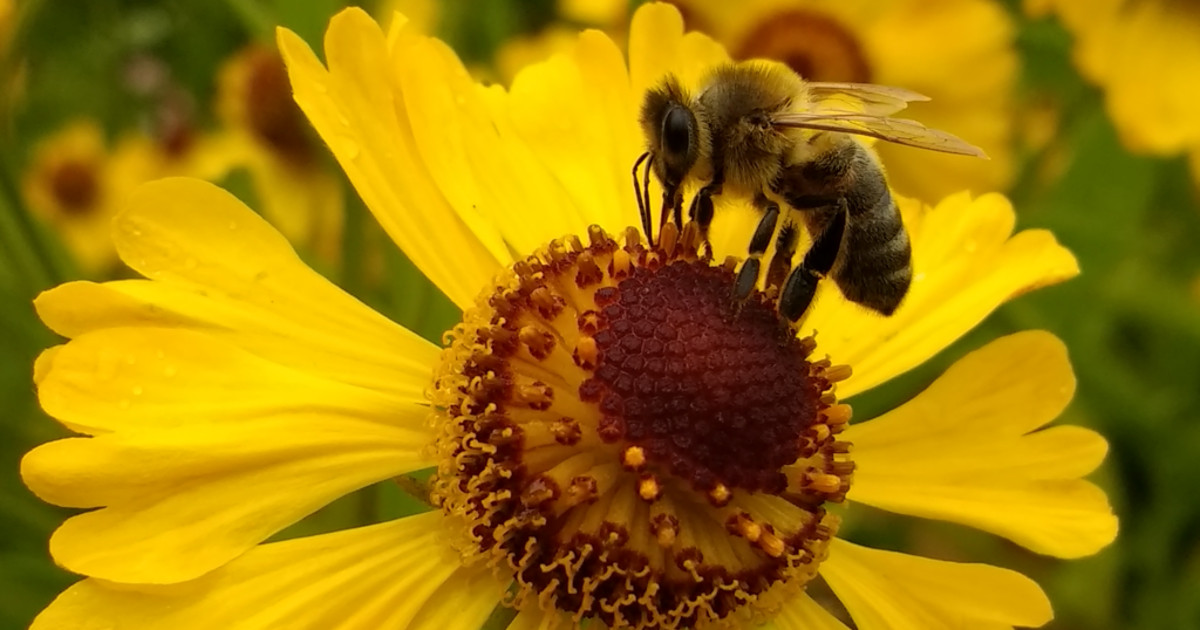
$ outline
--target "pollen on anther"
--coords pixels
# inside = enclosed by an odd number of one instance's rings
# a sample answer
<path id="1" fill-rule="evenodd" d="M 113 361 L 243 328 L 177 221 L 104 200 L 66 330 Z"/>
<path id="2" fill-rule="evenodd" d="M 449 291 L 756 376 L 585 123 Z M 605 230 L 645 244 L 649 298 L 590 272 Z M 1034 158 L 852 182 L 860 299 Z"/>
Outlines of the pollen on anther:
<path id="1" fill-rule="evenodd" d="M 646 454 L 643 448 L 639 446 L 630 446 L 623 451 L 621 457 L 622 466 L 628 470 L 635 471 L 640 471 L 646 464 Z"/>
<path id="2" fill-rule="evenodd" d="M 760 538 L 763 532 L 762 528 L 759 524 L 748 518 L 744 514 L 740 514 L 734 518 L 731 528 L 734 532 L 752 543 L 757 542 Z"/>
<path id="3" fill-rule="evenodd" d="M 532 325 L 526 325 L 520 329 L 518 335 L 521 342 L 526 345 L 531 355 L 539 360 L 544 359 L 549 356 L 555 345 L 555 338 L 551 333 L 536 326 Z"/>
<path id="4" fill-rule="evenodd" d="M 582 429 L 577 421 L 572 418 L 564 417 L 554 421 L 550 425 L 550 430 L 556 441 L 560 444 L 567 446 L 571 446 L 577 444 L 582 437 Z"/>
<path id="5" fill-rule="evenodd" d="M 670 548 L 675 544 L 679 531 L 678 519 L 672 515 L 664 513 L 660 513 L 652 517 L 650 525 L 652 535 L 653 534 L 658 545 L 664 548 Z"/>
<path id="6" fill-rule="evenodd" d="M 628 277 L 631 267 L 631 258 L 628 252 L 624 250 L 619 250 L 613 253 L 612 260 L 612 275 L 614 279 L 619 280 Z"/>
<path id="7" fill-rule="evenodd" d="M 848 423 L 852 416 L 852 408 L 846 404 L 834 404 L 825 409 L 821 412 L 825 419 L 826 423 L 832 426 L 841 425 Z"/>
<path id="8" fill-rule="evenodd" d="M 652 502 L 658 499 L 662 493 L 662 487 L 657 478 L 652 475 L 645 475 L 639 479 L 638 486 L 638 492 L 640 497 L 645 501 Z"/>
<path id="9" fill-rule="evenodd" d="M 594 500 L 598 493 L 598 485 L 594 477 L 586 476 L 576 476 L 570 483 L 565 493 L 565 500 L 568 505 L 577 505 L 585 502 Z"/>
<path id="10" fill-rule="evenodd" d="M 678 228 L 672 223 L 667 223 L 662 228 L 659 238 L 659 246 L 668 258 L 674 256 L 675 250 L 679 236 Z"/>
<path id="11" fill-rule="evenodd" d="M 543 383 L 535 382 L 528 385 L 522 385 L 516 388 L 515 395 L 516 398 L 531 408 L 540 410 L 548 409 L 553 401 L 553 389 Z"/>
<path id="12" fill-rule="evenodd" d="M 593 337 L 583 337 L 577 342 L 574 357 L 576 364 L 585 369 L 595 369 L 599 356 L 597 343 Z"/>
<path id="13" fill-rule="evenodd" d="M 841 485 L 842 480 L 839 476 L 831 474 L 815 472 L 811 472 L 806 475 L 806 479 L 809 483 L 809 487 L 820 492 L 831 493 L 837 492 Z"/>
<path id="14" fill-rule="evenodd" d="M 852 374 L 852 370 L 851 366 L 844 364 L 838 364 L 825 369 L 824 374 L 825 379 L 831 383 L 843 381 L 849 378 Z"/>
<path id="15" fill-rule="evenodd" d="M 758 546 L 766 553 L 773 558 L 777 558 L 783 555 L 786 550 L 786 546 L 780 538 L 772 533 L 764 530 L 758 541 Z"/>
<path id="16" fill-rule="evenodd" d="M 718 482 L 707 494 L 709 499 L 712 504 L 717 507 L 722 507 L 728 503 L 732 497 L 732 493 L 728 487 Z"/>

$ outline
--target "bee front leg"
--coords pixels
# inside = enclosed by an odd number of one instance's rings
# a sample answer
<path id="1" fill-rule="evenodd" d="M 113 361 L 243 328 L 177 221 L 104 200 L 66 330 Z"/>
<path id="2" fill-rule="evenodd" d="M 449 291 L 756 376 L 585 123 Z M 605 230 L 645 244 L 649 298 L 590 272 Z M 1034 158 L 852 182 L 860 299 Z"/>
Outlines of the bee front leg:
<path id="1" fill-rule="evenodd" d="M 700 233 L 701 241 L 706 250 L 705 255 L 711 259 L 712 249 L 708 236 L 714 213 L 714 206 L 713 197 L 720 194 L 723 186 L 723 172 L 718 169 L 710 182 L 699 190 L 693 198 L 688 213 L 688 218 L 696 223 Z M 675 221 L 680 221 L 678 214 Z"/>
<path id="2" fill-rule="evenodd" d="M 848 211 L 845 200 L 841 199 L 838 204 L 838 208 L 824 228 L 815 238 L 800 265 L 794 268 L 785 282 L 779 298 L 779 312 L 789 320 L 795 322 L 803 315 L 813 300 L 820 278 L 830 272 L 838 257 L 845 231 Z"/>
<path id="3" fill-rule="evenodd" d="M 681 212 L 682 202 L 682 193 L 680 192 L 678 184 L 664 184 L 662 204 L 662 209 L 660 214 L 659 229 L 659 234 L 672 212 L 676 218 L 677 226 L 682 230 L 682 224 L 678 218 Z"/>

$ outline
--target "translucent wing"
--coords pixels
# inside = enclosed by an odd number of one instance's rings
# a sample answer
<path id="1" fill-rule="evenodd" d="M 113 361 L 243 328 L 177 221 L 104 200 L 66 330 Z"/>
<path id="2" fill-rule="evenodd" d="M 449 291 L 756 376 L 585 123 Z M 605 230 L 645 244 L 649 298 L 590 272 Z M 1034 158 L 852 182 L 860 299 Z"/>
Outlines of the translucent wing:
<path id="1" fill-rule="evenodd" d="M 812 102 L 820 111 L 887 116 L 906 108 L 909 102 L 928 101 L 929 97 L 903 88 L 861 83 L 807 82 L 806 85 Z"/>
<path id="2" fill-rule="evenodd" d="M 942 152 L 988 158 L 982 150 L 947 132 L 929 128 L 914 120 L 858 113 L 844 113 L 827 110 L 812 112 L 789 112 L 777 114 L 772 119 L 775 125 L 782 127 L 801 128 L 846 133 L 871 137 L 898 144 Z"/>

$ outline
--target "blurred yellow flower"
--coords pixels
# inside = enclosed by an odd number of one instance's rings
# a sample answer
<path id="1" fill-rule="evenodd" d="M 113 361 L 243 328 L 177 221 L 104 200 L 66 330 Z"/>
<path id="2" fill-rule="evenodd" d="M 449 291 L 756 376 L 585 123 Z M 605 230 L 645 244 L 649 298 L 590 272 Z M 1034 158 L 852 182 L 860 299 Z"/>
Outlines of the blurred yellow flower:
<path id="1" fill-rule="evenodd" d="M 85 275 L 96 275 L 108 270 L 117 260 L 110 236 L 110 224 L 117 211 L 118 186 L 103 130 L 92 120 L 76 120 L 39 142 L 23 178 L 23 196 L 30 211 L 53 228 L 76 259 Z"/>
<path id="2" fill-rule="evenodd" d="M 16 16 L 15 5 L 14 0 L 0 0 L 0 61 L 4 60 L 12 34 Z"/>
<path id="3" fill-rule="evenodd" d="M 56 231 L 87 276 L 104 275 L 118 261 L 111 237 L 111 222 L 126 198 L 139 184 L 165 176 L 185 175 L 211 179 L 220 172 L 224 158 L 220 148 L 186 128 L 180 127 L 155 137 L 136 131 L 126 132 L 111 150 L 98 123 L 89 120 L 78 120 L 42 140 L 35 150 L 33 159 L 23 178 L 23 192 L 28 208 Z"/>
<path id="4" fill-rule="evenodd" d="M 557 12 L 560 17 L 578 23 L 606 28 L 623 27 L 626 22 L 627 12 L 630 4 L 628 0 L 557 0 Z"/>
<path id="5" fill-rule="evenodd" d="M 567 52 L 572 48 L 578 36 L 577 29 L 558 23 L 547 26 L 536 34 L 517 36 L 506 40 L 496 52 L 493 64 L 498 78 L 504 85 L 509 85 L 521 69 L 549 58 L 555 54 Z"/>
<path id="6" fill-rule="evenodd" d="M 276 51 L 252 44 L 232 56 L 222 67 L 218 79 L 217 113 L 224 126 L 215 141 L 220 145 L 227 170 L 245 168 L 248 172 L 263 215 L 289 239 L 313 250 L 325 260 L 333 259 L 340 249 L 343 217 L 343 197 L 338 178 L 327 168 L 317 139 L 293 99 L 282 59 Z"/>
<path id="7" fill-rule="evenodd" d="M 396 14 L 402 15 L 406 21 L 407 27 L 426 34 L 434 34 L 441 17 L 440 4 L 435 0 L 383 0 L 378 3 L 375 15 L 378 22 L 386 28 Z"/>
<path id="8" fill-rule="evenodd" d="M 1083 76 L 1104 89 L 1106 107 L 1124 143 L 1133 150 L 1156 154 L 1174 154 L 1191 149 L 1200 152 L 1200 86 L 1195 77 L 1200 76 L 1200 7 L 1197 3 L 1168 0 L 1097 0 L 1026 0 L 1025 9 L 1035 17 L 1054 12 L 1074 37 L 1073 58 Z"/>
<path id="9" fill-rule="evenodd" d="M 37 617 L 32 630 L 87 628 L 479 628 L 501 601 L 519 610 L 509 629 L 551 628 L 594 617 L 612 628 L 750 627 L 769 618 L 781 630 L 845 630 L 845 626 L 803 591 L 819 572 L 860 628 L 1041 626 L 1053 615 L 1041 588 L 1015 571 L 866 548 L 837 537 L 839 503 L 848 499 L 903 514 L 970 525 L 1044 554 L 1068 558 L 1091 554 L 1114 539 L 1117 523 L 1102 491 L 1081 478 L 1100 464 L 1107 447 L 1100 435 L 1074 426 L 1047 427 L 1073 396 L 1074 377 L 1062 343 L 1043 331 L 1011 335 L 965 357 L 913 400 L 873 420 L 851 424 L 845 399 L 903 373 L 943 349 L 1010 297 L 1077 274 L 1076 260 L 1045 231 L 1013 232 L 1014 212 L 1003 196 L 956 194 L 934 207 L 900 200 L 915 259 L 912 292 L 892 318 L 877 317 L 825 287 L 800 331 L 782 324 L 769 299 L 756 293 L 735 319 L 727 316 L 733 268 L 698 256 L 694 230 L 671 227 L 653 249 L 629 225 L 639 222 L 628 173 L 644 142 L 635 116 L 644 92 L 668 70 L 690 83 L 726 54 L 706 36 L 685 34 L 676 10 L 653 3 L 633 17 L 628 65 L 614 42 L 596 31 L 583 32 L 570 53 L 526 69 L 508 90 L 476 84 L 448 46 L 395 23 L 387 33 L 354 8 L 334 17 L 325 38 L 326 67 L 294 33 L 279 32 L 297 99 L 385 231 L 465 315 L 441 349 L 377 314 L 303 265 L 283 237 L 229 194 L 197 180 L 169 179 L 142 187 L 114 225 L 120 256 L 147 280 L 65 284 L 37 298 L 42 321 L 71 341 L 42 353 L 34 370 L 43 409 L 82 436 L 44 444 L 24 457 L 21 475 L 38 496 L 57 505 L 91 509 L 64 522 L 49 543 L 56 562 L 84 576 Z M 264 544 L 275 533 L 349 491 L 433 466 L 432 511 L 341 532 Z M 754 221 L 730 209 L 714 229 L 718 253 L 743 250 Z"/>
<path id="10" fill-rule="evenodd" d="M 959 136 L 984 149 L 992 160 L 969 160 L 882 143 L 875 146 L 887 168 L 892 189 L 932 202 L 963 188 L 978 192 L 1006 189 L 1013 177 L 1013 103 L 1017 66 L 1012 23 L 1002 7 L 989 0 L 846 0 L 839 2 L 812 0 L 749 0 L 737 3 L 720 0 L 672 0 L 683 12 L 687 27 L 705 32 L 724 44 L 736 60 L 760 57 L 783 61 L 804 77 L 812 80 L 866 82 L 904 87 L 928 95 L 932 100 L 907 110 L 904 115 Z"/>

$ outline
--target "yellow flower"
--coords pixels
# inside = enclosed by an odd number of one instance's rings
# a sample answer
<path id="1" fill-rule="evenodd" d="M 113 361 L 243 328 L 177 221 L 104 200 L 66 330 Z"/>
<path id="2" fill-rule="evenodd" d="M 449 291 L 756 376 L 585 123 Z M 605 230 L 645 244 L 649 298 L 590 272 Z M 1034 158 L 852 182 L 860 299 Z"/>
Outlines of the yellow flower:
<path id="1" fill-rule="evenodd" d="M 15 5 L 13 0 L 0 0 L 0 61 L 4 60 L 6 56 L 16 17 Z"/>
<path id="2" fill-rule="evenodd" d="M 932 101 L 914 106 L 904 114 L 934 128 L 947 130 L 986 150 L 990 161 L 968 160 L 881 143 L 876 147 L 887 167 L 890 185 L 899 192 L 932 202 L 958 190 L 968 189 L 978 193 L 1006 188 L 1013 178 L 1014 166 L 1011 145 L 1013 130 L 1013 96 L 1017 67 L 1012 24 L 1001 6 L 988 0 L 848 0 L 840 2 L 821 2 L 814 0 L 756 0 L 734 3 L 717 0 L 673 0 L 682 10 L 688 27 L 709 33 L 738 59 L 761 57 L 784 61 L 805 78 L 820 81 L 852 81 L 901 86 L 928 95 Z"/>
<path id="3" fill-rule="evenodd" d="M 139 185 L 150 180 L 173 175 L 183 175 L 212 178 L 219 170 L 220 152 L 208 140 L 183 133 L 157 139 L 138 132 L 126 133 L 110 151 L 99 125 L 89 120 L 77 120 L 40 142 L 23 181 L 24 197 L 31 210 L 55 229 L 76 259 L 85 275 L 98 275 L 110 270 L 118 260 L 111 238 L 111 223 L 124 199 Z"/>
<path id="4" fill-rule="evenodd" d="M 87 577 L 63 593 L 33 623 L 34 628 L 478 628 L 501 600 L 519 609 L 510 629 L 563 626 L 573 614 L 599 618 L 610 627 L 701 628 L 718 619 L 738 628 L 769 619 L 780 629 L 843 629 L 803 588 L 819 572 L 861 628 L 1041 626 L 1051 618 L 1050 604 L 1032 580 L 999 567 L 938 561 L 864 547 L 835 537 L 841 500 L 978 527 L 1041 553 L 1068 558 L 1091 554 L 1113 540 L 1117 525 L 1102 491 L 1083 479 L 1105 456 L 1105 440 L 1085 428 L 1045 427 L 1071 399 L 1075 382 L 1063 345 L 1045 332 L 1007 336 L 964 358 L 915 399 L 875 419 L 851 424 L 845 399 L 906 371 L 939 351 L 1012 296 L 1077 274 L 1074 258 L 1043 231 L 1013 233 L 1014 211 L 1000 195 L 954 195 L 933 208 L 903 199 L 900 206 L 912 237 L 915 274 L 911 294 L 892 318 L 875 317 L 824 287 L 799 335 L 779 321 L 768 299 L 757 293 L 730 318 L 731 269 L 700 258 L 693 227 L 669 228 L 652 249 L 628 225 L 638 222 L 628 171 L 643 145 L 635 115 L 645 88 L 670 70 L 690 81 L 725 53 L 703 35 L 685 35 L 675 9 L 649 4 L 633 17 L 628 70 L 619 49 L 598 31 L 583 32 L 571 53 L 522 72 L 509 91 L 475 84 L 448 46 L 395 24 L 386 34 L 359 9 L 335 16 L 324 40 L 328 70 L 295 34 L 279 32 L 297 99 L 389 236 L 465 313 L 442 350 L 372 311 L 303 265 L 283 237 L 230 195 L 200 181 L 172 178 L 143 187 L 114 225 L 120 256 L 147 280 L 66 284 L 36 300 L 43 321 L 71 341 L 43 353 L 34 369 L 40 401 L 49 414 L 85 436 L 43 444 L 22 460 L 22 477 L 39 496 L 57 505 L 93 509 L 65 521 L 49 544 L 57 563 Z M 345 531 L 263 544 L 280 530 L 354 489 L 434 466 L 429 512 Z M 753 225 L 739 209 L 722 210 L 714 235 L 741 231 L 715 248 L 742 252 Z"/>
<path id="5" fill-rule="evenodd" d="M 560 17 L 574 22 L 602 27 L 615 27 L 625 22 L 630 2 L 626 0 L 557 0 L 557 12 Z"/>
<path id="6" fill-rule="evenodd" d="M 1084 77 L 1104 89 L 1106 107 L 1124 143 L 1134 150 L 1157 154 L 1173 154 L 1192 149 L 1200 156 L 1200 112 L 1195 104 L 1200 101 L 1200 87 L 1194 78 L 1200 74 L 1200 7 L 1194 3 L 1157 0 L 1138 2 L 1122 0 L 1081 1 L 1075 0 L 1027 0 L 1025 9 L 1036 17 L 1054 11 L 1074 37 L 1073 54 L 1075 63 Z"/>
<path id="7" fill-rule="evenodd" d="M 555 54 L 564 53 L 572 48 L 577 38 L 577 30 L 562 24 L 556 23 L 547 26 L 536 34 L 516 36 L 505 41 L 496 51 L 493 64 L 498 77 L 505 85 L 510 84 L 515 77 L 523 68 L 551 57 Z"/>
<path id="8" fill-rule="evenodd" d="M 109 234 L 110 223 L 116 213 L 114 185 L 109 153 L 102 129 L 92 120 L 76 120 L 40 141 L 23 178 L 23 192 L 25 201 L 32 213 L 42 219 L 56 231 L 85 273 L 91 275 L 107 270 L 117 259 Z"/>
<path id="9" fill-rule="evenodd" d="M 250 45 L 228 59 L 219 73 L 217 112 L 226 129 L 216 138 L 226 159 L 225 170 L 247 168 L 264 216 L 290 240 L 311 248 L 327 260 L 335 257 L 340 247 L 343 212 L 342 191 L 337 179 L 325 166 L 315 137 L 293 100 L 282 60 L 277 52 L 257 45 Z"/>

